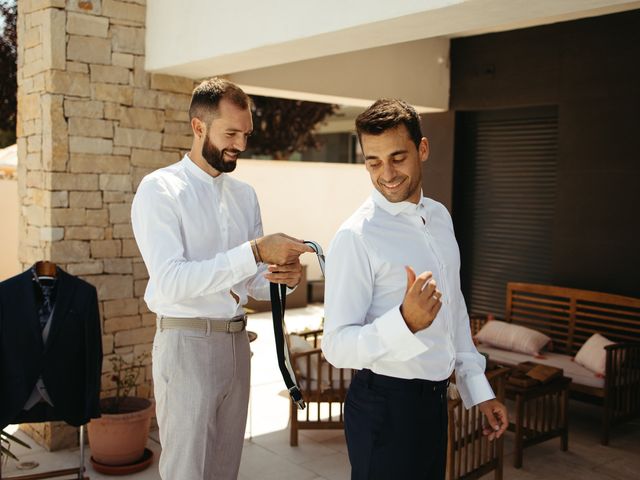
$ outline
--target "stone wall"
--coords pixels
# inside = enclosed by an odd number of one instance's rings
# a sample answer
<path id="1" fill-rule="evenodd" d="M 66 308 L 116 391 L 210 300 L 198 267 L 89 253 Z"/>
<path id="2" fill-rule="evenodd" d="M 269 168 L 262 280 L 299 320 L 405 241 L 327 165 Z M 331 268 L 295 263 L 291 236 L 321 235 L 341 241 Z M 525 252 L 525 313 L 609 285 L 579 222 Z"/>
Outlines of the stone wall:
<path id="1" fill-rule="evenodd" d="M 42 258 L 54 261 L 69 273 L 79 276 L 97 287 L 100 304 L 105 361 L 103 371 L 103 397 L 112 392 L 109 357 L 115 352 L 130 356 L 150 350 L 155 328 L 155 316 L 146 309 L 143 296 L 148 276 L 133 237 L 130 221 L 130 207 L 135 189 L 142 177 L 154 169 L 175 162 L 192 144 L 187 112 L 194 81 L 190 79 L 151 74 L 144 71 L 145 0 L 19 0 L 18 5 L 18 171 L 21 208 L 19 258 L 24 269 Z M 137 395 L 148 396 L 151 391 L 150 359 Z M 55 440 L 47 441 L 48 447 L 57 444 Z"/>

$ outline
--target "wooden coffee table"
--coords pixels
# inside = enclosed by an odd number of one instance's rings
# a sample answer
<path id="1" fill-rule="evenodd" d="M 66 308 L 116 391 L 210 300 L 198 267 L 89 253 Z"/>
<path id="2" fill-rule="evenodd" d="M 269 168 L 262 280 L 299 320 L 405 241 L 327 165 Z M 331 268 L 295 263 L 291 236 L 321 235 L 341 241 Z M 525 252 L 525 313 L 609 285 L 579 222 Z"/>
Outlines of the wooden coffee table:
<path id="1" fill-rule="evenodd" d="M 510 423 L 509 430 L 515 432 L 515 449 L 514 468 L 521 468 L 523 463 L 523 450 L 527 447 L 559 436 L 561 440 L 561 450 L 568 451 L 568 418 L 567 414 L 568 396 L 568 389 L 571 382 L 570 378 L 562 376 L 547 383 L 542 383 L 529 386 L 518 386 L 505 382 L 506 397 L 515 401 L 516 407 L 516 417 L 514 423 Z"/>

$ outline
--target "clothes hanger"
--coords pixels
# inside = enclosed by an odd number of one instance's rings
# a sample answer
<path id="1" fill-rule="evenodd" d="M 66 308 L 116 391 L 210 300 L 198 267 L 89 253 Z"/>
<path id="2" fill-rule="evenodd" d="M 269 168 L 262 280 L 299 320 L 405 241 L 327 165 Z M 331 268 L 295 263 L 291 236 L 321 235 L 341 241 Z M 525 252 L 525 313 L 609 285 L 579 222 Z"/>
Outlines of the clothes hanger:
<path id="1" fill-rule="evenodd" d="M 35 266 L 36 271 L 36 275 L 37 275 L 39 279 L 44 279 L 55 280 L 57 273 L 57 268 L 55 263 L 48 261 L 38 261 Z"/>

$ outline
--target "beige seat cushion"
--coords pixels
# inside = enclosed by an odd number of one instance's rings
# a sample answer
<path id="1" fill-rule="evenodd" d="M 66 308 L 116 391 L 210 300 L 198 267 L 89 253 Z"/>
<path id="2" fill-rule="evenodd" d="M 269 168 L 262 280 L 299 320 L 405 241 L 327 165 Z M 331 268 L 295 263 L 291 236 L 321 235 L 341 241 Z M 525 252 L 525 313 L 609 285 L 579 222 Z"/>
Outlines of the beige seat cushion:
<path id="1" fill-rule="evenodd" d="M 543 358 L 537 358 L 533 360 L 536 363 L 562 368 L 565 376 L 571 378 L 573 383 L 586 386 L 598 388 L 604 388 L 604 378 L 586 368 L 574 361 L 569 355 L 547 352 Z M 517 352 L 512 352 L 497 348 L 485 345 L 479 345 L 478 350 L 483 353 L 487 354 L 492 362 L 508 366 L 513 366 L 523 362 L 532 361 L 531 356 Z"/>
<path id="2" fill-rule="evenodd" d="M 575 356 L 575 362 L 598 374 L 603 375 L 605 374 L 606 366 L 606 352 L 604 347 L 616 343 L 608 339 L 598 333 L 595 333 L 585 342 Z"/>
<path id="3" fill-rule="evenodd" d="M 526 353 L 530 355 L 538 355 L 540 351 L 551 341 L 550 337 L 542 333 L 532 329 L 510 323 L 494 320 L 489 320 L 475 336 L 476 340 L 482 343 L 507 350 L 517 352 Z"/>

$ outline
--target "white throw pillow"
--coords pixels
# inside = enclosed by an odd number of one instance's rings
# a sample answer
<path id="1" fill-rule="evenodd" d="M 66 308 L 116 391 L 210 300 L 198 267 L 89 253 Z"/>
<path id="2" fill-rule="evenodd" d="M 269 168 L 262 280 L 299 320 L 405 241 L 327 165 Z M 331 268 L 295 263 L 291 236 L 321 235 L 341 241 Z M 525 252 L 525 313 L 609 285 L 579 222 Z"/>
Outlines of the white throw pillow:
<path id="1" fill-rule="evenodd" d="M 308 363 L 311 370 L 311 377 L 317 377 L 318 362 L 319 354 L 311 354 L 310 357 L 306 356 L 296 359 L 296 366 L 303 378 L 309 378 L 309 372 L 307 371 Z M 289 336 L 289 342 L 291 354 L 307 352 L 314 349 L 310 342 L 298 335 L 291 334 Z"/>
<path id="2" fill-rule="evenodd" d="M 586 341 L 577 353 L 575 357 L 575 362 L 596 373 L 604 376 L 606 367 L 606 352 L 604 347 L 616 343 L 608 339 L 598 333 L 595 333 Z"/>
<path id="3" fill-rule="evenodd" d="M 529 328 L 514 324 L 496 320 L 489 320 L 475 336 L 477 341 L 502 349 L 534 355 L 539 355 L 539 352 L 551 341 L 550 337 L 540 332 Z"/>
<path id="4" fill-rule="evenodd" d="M 302 337 L 298 335 L 294 334 L 289 334 L 289 344 L 291 353 L 296 353 L 308 351 L 312 350 L 313 346 L 306 340 Z"/>

